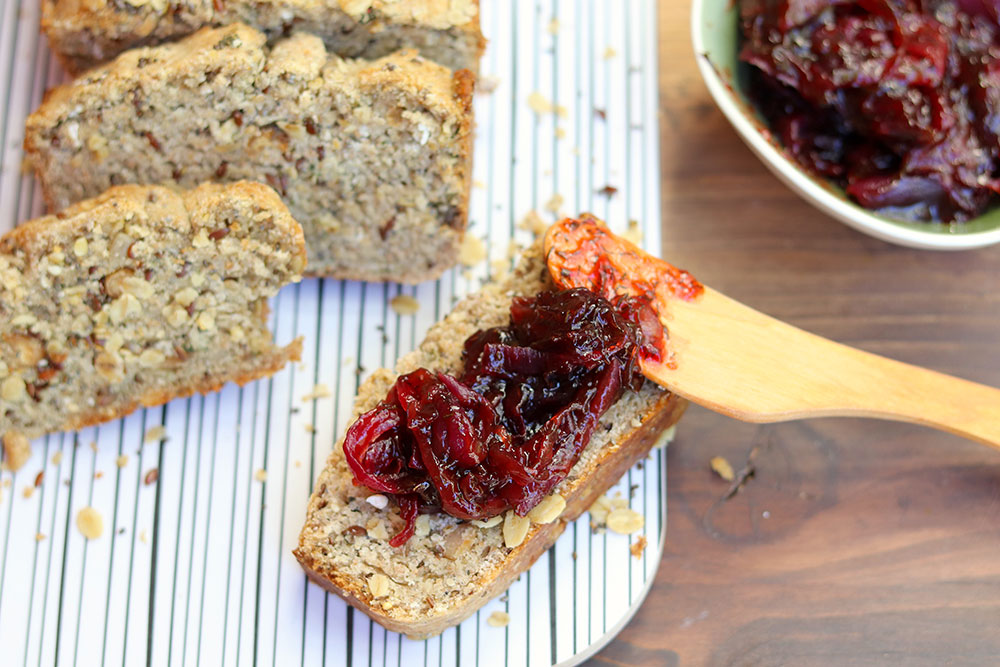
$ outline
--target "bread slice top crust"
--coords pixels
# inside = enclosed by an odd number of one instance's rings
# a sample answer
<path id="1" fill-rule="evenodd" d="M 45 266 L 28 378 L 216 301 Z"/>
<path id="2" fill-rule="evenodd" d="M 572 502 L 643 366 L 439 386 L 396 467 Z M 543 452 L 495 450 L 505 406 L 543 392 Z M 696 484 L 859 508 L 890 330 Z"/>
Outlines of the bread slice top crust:
<path id="1" fill-rule="evenodd" d="M 267 329 L 267 300 L 283 285 L 298 280 L 306 264 L 302 231 L 272 189 L 258 183 L 242 182 L 224 186 L 209 184 L 181 194 L 158 186 L 120 186 L 59 213 L 27 222 L 0 239 L 0 432 L 9 451 L 16 442 L 55 430 L 75 429 L 121 416 L 142 405 L 156 405 L 177 396 L 214 390 L 227 381 L 245 382 L 270 373 L 299 356 L 300 342 L 278 348 Z"/>
<path id="2" fill-rule="evenodd" d="M 295 554 L 312 578 L 389 628 L 413 636 L 428 636 L 459 622 L 495 595 L 500 594 L 517 574 L 527 568 L 562 530 L 562 522 L 531 526 L 522 544 L 512 549 L 505 544 L 502 523 L 485 529 L 442 513 L 420 517 L 416 535 L 400 548 L 389 547 L 388 541 L 404 524 L 394 503 L 381 510 L 365 500 L 373 492 L 353 484 L 352 474 L 343 458 L 342 441 L 337 443 L 316 483 Z M 464 340 L 477 330 L 507 324 L 512 297 L 552 289 L 539 242 L 527 250 L 511 276 L 501 283 L 488 285 L 459 303 L 448 316 L 432 327 L 418 349 L 399 359 L 394 372 L 378 369 L 360 388 L 352 418 L 374 407 L 386 394 L 397 376 L 422 367 L 455 374 L 461 367 Z M 576 465 L 554 491 L 568 501 L 562 518 L 574 519 L 617 478 L 601 479 L 602 488 L 589 488 L 601 467 L 614 468 L 616 454 L 639 428 L 663 415 L 659 428 L 670 426 L 683 409 L 677 398 L 648 381 L 639 392 L 628 392 L 606 412 Z M 644 454 L 652 443 L 650 439 L 635 451 Z"/>
<path id="3" fill-rule="evenodd" d="M 184 0 L 180 2 L 163 0 L 43 0 L 41 25 L 55 51 L 71 73 L 78 73 L 111 58 L 130 48 L 180 39 L 203 27 L 245 22 L 264 32 L 273 40 L 286 34 L 290 26 L 319 34 L 332 51 L 346 57 L 376 58 L 401 48 L 416 48 L 426 57 L 452 69 L 467 68 L 475 72 L 485 43 L 480 31 L 479 0 Z"/>

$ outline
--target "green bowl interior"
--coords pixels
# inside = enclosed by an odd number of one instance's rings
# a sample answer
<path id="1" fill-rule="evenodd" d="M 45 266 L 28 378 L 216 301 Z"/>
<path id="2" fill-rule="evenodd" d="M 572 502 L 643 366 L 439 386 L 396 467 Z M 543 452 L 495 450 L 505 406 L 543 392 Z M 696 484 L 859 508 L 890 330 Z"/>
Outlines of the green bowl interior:
<path id="1" fill-rule="evenodd" d="M 746 66 L 738 61 L 739 30 L 738 25 L 738 0 L 702 0 L 702 23 L 698 28 L 701 32 L 706 57 L 732 94 L 739 108 L 793 167 L 804 173 L 814 182 L 860 211 L 901 227 L 920 232 L 954 235 L 990 231 L 1000 228 L 1000 207 L 996 207 L 973 219 L 963 223 L 935 223 L 909 222 L 875 214 L 859 206 L 847 197 L 842 189 L 801 169 L 778 142 L 766 130 L 766 123 L 750 103 L 744 92 L 746 83 Z"/>

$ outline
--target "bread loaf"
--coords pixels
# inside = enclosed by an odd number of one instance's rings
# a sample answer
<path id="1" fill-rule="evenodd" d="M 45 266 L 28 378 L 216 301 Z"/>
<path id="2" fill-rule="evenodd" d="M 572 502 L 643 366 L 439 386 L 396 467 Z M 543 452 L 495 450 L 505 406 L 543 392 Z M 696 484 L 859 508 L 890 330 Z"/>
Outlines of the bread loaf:
<path id="1" fill-rule="evenodd" d="M 129 51 L 113 62 L 50 92 L 40 108 L 28 118 L 24 145 L 27 162 L 38 178 L 51 211 L 96 194 L 117 183 L 168 184 L 189 188 L 208 180 L 223 182 L 247 179 L 265 182 L 277 190 L 304 231 L 309 259 L 307 273 L 349 279 L 418 282 L 437 276 L 456 261 L 467 217 L 472 127 L 472 75 L 465 70 L 455 73 L 406 51 L 373 62 L 351 61 L 328 55 L 318 37 L 298 33 L 269 48 L 262 33 L 238 24 L 223 28 L 203 30 L 181 42 Z"/>
<path id="2" fill-rule="evenodd" d="M 352 474 L 345 461 L 341 442 L 336 445 L 317 481 L 295 554 L 313 581 L 341 597 L 385 627 L 417 638 L 433 635 L 463 620 L 503 591 L 553 543 L 568 523 L 580 515 L 635 462 L 644 457 L 657 439 L 678 420 L 687 403 L 649 382 L 638 392 L 628 392 L 607 411 L 568 477 L 554 489 L 567 503 L 559 518 L 549 523 L 532 523 L 520 544 L 508 547 L 503 523 L 484 528 L 442 513 L 420 517 L 416 535 L 398 549 L 387 543 L 403 524 L 395 503 L 381 509 L 365 500 L 372 492 L 354 485 Z M 432 327 L 418 349 L 399 360 L 393 373 L 384 369 L 375 372 L 361 387 L 355 405 L 355 416 L 374 407 L 384 397 L 397 376 L 420 367 L 453 373 L 461 369 L 464 340 L 477 330 L 507 324 L 512 297 L 552 289 L 539 243 L 529 249 L 511 277 L 466 298 L 443 320 Z"/>
<path id="3" fill-rule="evenodd" d="M 452 69 L 468 69 L 476 73 L 484 42 L 480 30 L 478 0 L 170 0 L 42 0 L 42 24 L 51 47 L 68 71 L 76 74 L 111 59 L 126 49 L 180 39 L 203 27 L 243 22 L 262 31 L 272 40 L 282 37 L 291 29 L 309 32 L 321 37 L 331 51 L 345 57 L 378 58 L 402 48 L 416 49 L 425 57 Z"/>
<path id="4" fill-rule="evenodd" d="M 206 185 L 180 195 L 162 187 L 121 186 L 57 214 L 27 222 L 0 239 L 0 430 L 9 467 L 16 467 L 30 439 L 54 430 L 77 429 L 125 415 L 139 407 L 157 405 L 179 396 L 216 390 L 229 381 L 243 383 L 272 373 L 300 355 L 300 340 L 282 348 L 275 345 L 267 328 L 268 299 L 283 285 L 298 280 L 306 262 L 302 232 L 274 192 L 262 184 L 245 182 L 226 185 Z"/>

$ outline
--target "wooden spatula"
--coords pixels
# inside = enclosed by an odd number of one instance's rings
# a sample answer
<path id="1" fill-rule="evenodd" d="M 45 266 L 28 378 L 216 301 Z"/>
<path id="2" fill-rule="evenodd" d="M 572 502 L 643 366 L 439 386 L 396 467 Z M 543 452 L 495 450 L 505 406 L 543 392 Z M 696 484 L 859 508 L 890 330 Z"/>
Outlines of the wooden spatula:
<path id="1" fill-rule="evenodd" d="M 749 422 L 772 422 L 815 417 L 840 416 L 869 417 L 923 424 L 1000 448 L 1000 390 L 875 355 L 824 339 L 761 313 L 700 284 L 689 275 L 612 234 L 595 218 L 566 219 L 550 227 L 545 240 L 546 258 L 554 281 L 562 287 L 585 286 L 610 298 L 626 297 L 650 303 L 668 332 L 667 353 L 659 360 L 643 359 L 643 372 L 648 378 L 694 402 L 725 415 Z"/>

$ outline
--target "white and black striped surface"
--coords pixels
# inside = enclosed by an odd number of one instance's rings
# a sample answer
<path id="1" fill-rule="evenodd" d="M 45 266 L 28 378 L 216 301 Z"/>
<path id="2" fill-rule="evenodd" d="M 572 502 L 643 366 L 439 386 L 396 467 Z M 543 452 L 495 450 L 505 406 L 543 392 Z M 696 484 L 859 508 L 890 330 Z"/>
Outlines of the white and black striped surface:
<path id="1" fill-rule="evenodd" d="M 496 665 L 574 663 L 597 650 L 629 619 L 650 586 L 662 549 L 666 515 L 665 458 L 659 450 L 615 487 L 646 517 L 648 547 L 638 560 L 628 550 L 637 537 L 591 533 L 585 515 L 503 596 L 461 625 L 431 640 L 416 642 L 386 631 L 307 581 L 291 554 L 312 483 L 337 435 L 343 431 L 357 384 L 376 367 L 388 365 L 417 344 L 428 326 L 496 270 L 493 262 L 507 258 L 511 241 L 526 245 L 533 237 L 516 224 L 532 209 L 552 219 L 545 207 L 558 194 L 565 213 L 594 212 L 621 232 L 629 219 L 639 221 L 646 249 L 659 250 L 659 216 L 655 4 L 653 0 L 482 0 L 482 25 L 490 43 L 482 64 L 483 80 L 496 90 L 476 95 L 477 131 L 471 233 L 485 240 L 489 260 L 417 287 L 310 279 L 282 291 L 272 304 L 277 341 L 305 336 L 304 363 L 242 388 L 228 386 L 219 394 L 179 401 L 75 434 L 57 434 L 35 441 L 32 459 L 17 473 L 0 476 L 0 665 L 64 665 Z M 42 212 L 38 188 L 20 169 L 24 119 L 48 88 L 65 79 L 38 30 L 38 0 L 0 0 L 0 232 Z M 85 541 L 75 525 L 76 512 L 89 504 L 103 516 L 106 530 L 100 539 Z M 417 297 L 418 314 L 401 318 L 388 305 L 399 292 Z M 527 103 L 535 91 L 566 112 L 537 114 Z M 334 396 L 307 403 L 301 400 L 319 382 L 331 387 Z M 494 610 L 507 610 L 511 620 L 507 628 L 491 628 L 485 621 Z M 167 431 L 164 443 L 143 443 L 145 431 L 161 423 Z M 159 479 L 147 485 L 147 473 L 155 467 Z"/>

